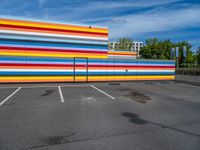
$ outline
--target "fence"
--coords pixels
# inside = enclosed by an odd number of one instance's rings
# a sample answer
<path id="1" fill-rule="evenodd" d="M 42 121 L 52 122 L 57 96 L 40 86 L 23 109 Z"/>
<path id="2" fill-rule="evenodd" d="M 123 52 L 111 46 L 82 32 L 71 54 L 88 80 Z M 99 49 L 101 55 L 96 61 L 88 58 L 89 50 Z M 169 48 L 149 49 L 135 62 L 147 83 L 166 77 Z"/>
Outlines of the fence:
<path id="1" fill-rule="evenodd" d="M 179 81 L 188 82 L 195 83 L 200 85 L 200 67 L 196 65 L 197 66 L 187 67 L 189 66 L 182 68 L 176 68 L 176 80 Z"/>

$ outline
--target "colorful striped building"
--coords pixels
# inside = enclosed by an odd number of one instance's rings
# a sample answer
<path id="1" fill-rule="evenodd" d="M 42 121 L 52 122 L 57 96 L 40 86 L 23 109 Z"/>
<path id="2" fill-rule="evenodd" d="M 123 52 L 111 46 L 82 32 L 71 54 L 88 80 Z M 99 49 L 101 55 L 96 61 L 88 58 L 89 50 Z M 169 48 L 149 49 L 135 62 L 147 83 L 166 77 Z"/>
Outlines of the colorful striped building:
<path id="1" fill-rule="evenodd" d="M 42 22 L 19 20 L 0 18 L 0 83 L 17 82 L 70 82 L 105 81 L 110 81 L 143 80 L 174 80 L 175 65 L 174 61 L 164 60 L 149 60 L 133 59 L 136 55 L 129 52 L 120 52 L 108 51 L 108 28 L 103 27 L 99 27 L 67 24 L 47 22 Z"/>
<path id="2" fill-rule="evenodd" d="M 132 59 L 136 59 L 138 54 L 137 52 L 133 51 L 119 51 L 109 50 L 108 53 L 108 58 L 127 58 L 125 59 L 129 58 Z"/>

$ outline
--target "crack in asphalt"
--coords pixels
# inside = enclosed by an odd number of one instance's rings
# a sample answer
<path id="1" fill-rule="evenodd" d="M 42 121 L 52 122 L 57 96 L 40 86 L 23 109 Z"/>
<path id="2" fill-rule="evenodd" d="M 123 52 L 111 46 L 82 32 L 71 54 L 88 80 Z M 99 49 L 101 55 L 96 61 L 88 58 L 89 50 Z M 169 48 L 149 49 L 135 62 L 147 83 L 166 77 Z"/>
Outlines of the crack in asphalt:
<path id="1" fill-rule="evenodd" d="M 146 133 L 155 131 L 163 129 L 167 129 L 171 130 L 185 134 L 192 135 L 190 136 L 200 137 L 200 135 L 198 134 L 193 133 L 183 130 L 175 128 L 176 127 L 187 125 L 197 124 L 200 123 L 200 121 L 196 122 L 188 123 L 179 125 L 172 127 L 168 126 L 153 122 L 145 120 L 147 122 L 150 124 L 157 126 L 159 127 L 155 129 L 152 129 L 140 131 L 125 132 L 120 134 L 112 134 L 104 136 L 95 137 L 87 138 L 72 140 L 65 140 L 67 141 L 63 143 L 51 144 L 52 145 L 47 144 L 37 145 L 31 147 L 31 149 L 46 147 L 51 146 L 67 144 L 82 142 L 84 141 L 97 140 L 106 138 L 115 137 L 126 135 L 137 134 Z"/>

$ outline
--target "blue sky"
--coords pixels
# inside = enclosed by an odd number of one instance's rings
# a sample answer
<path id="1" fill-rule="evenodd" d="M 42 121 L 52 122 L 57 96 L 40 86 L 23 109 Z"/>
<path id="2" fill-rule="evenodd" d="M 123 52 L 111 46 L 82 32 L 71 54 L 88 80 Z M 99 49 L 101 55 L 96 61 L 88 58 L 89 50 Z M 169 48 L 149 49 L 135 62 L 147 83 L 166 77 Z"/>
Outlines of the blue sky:
<path id="1" fill-rule="evenodd" d="M 190 42 L 193 46 L 194 51 L 200 44 L 200 0 L 70 0 L 72 1 L 66 0 L 0 0 L 0 16 L 3 17 L 22 18 L 40 20 L 46 20 L 70 23 L 87 24 L 103 26 L 109 27 L 109 40 L 112 41 L 117 39 L 120 37 L 129 37 L 136 41 L 145 41 L 146 38 L 151 38 L 156 37 L 162 39 L 170 39 L 176 42 L 185 40 Z"/>

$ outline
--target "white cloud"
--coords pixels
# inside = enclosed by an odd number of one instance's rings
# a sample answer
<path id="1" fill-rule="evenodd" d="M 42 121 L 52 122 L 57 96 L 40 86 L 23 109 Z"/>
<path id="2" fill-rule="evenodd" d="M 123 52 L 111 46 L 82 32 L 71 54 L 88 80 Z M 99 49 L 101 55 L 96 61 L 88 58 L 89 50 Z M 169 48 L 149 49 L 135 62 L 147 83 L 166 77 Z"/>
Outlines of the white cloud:
<path id="1" fill-rule="evenodd" d="M 130 0 L 132 1 L 106 1 L 89 3 L 85 8 L 88 9 L 101 9 L 101 10 L 105 9 L 109 9 L 124 8 L 130 7 L 133 8 L 145 8 L 154 6 L 158 6 L 167 4 L 175 2 L 184 1 L 182 0 L 150 0 L 152 1 L 148 0 L 136 0 L 138 1 L 134 0 Z"/>
<path id="2" fill-rule="evenodd" d="M 45 4 L 46 0 L 38 0 L 39 6 L 41 7 Z"/>
<path id="3" fill-rule="evenodd" d="M 111 1 L 101 1 L 85 2 L 81 3 L 76 6 L 72 6 L 69 4 L 64 5 L 60 6 L 60 8 L 55 7 L 49 8 L 45 8 L 45 13 L 52 13 L 52 17 L 56 17 L 60 18 L 64 17 L 70 20 L 71 21 L 75 20 L 75 21 L 79 20 L 81 22 L 90 22 L 97 19 L 98 20 L 106 18 L 104 17 L 108 18 L 108 16 L 112 16 L 119 13 L 121 11 L 133 10 L 138 9 L 143 9 L 151 7 L 165 6 L 164 5 L 180 1 L 183 1 L 181 0 L 138 0 L 119 1 L 113 0 L 109 0 Z M 37 0 L 40 1 L 44 1 L 42 0 Z"/>
<path id="4" fill-rule="evenodd" d="M 200 7 L 190 7 L 192 8 L 188 8 L 176 10 L 160 10 L 131 15 L 128 15 L 119 17 L 115 17 L 109 21 L 105 23 L 109 28 L 110 26 L 110 37 L 112 38 L 116 38 L 126 36 L 131 37 L 135 35 L 152 32 L 165 31 L 174 29 L 178 29 L 190 27 L 200 26 L 200 16 L 199 18 L 200 11 Z"/>

